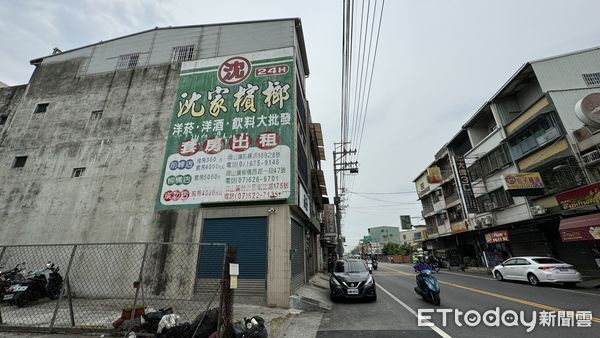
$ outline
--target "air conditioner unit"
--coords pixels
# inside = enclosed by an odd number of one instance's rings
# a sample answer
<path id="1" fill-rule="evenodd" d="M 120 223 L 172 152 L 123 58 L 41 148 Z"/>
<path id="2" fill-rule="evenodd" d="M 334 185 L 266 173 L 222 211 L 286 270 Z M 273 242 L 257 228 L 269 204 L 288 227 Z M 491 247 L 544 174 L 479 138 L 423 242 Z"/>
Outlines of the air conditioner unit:
<path id="1" fill-rule="evenodd" d="M 535 216 L 542 215 L 546 213 L 546 208 L 542 206 L 538 205 L 535 205 L 531 207 L 531 213 Z"/>
<path id="2" fill-rule="evenodd" d="M 479 218 L 475 220 L 475 228 L 481 228 L 483 225 L 483 220 L 480 218 Z"/>
<path id="3" fill-rule="evenodd" d="M 493 221 L 493 217 L 488 215 L 484 217 L 484 221 L 483 221 L 485 225 L 492 225 Z"/>

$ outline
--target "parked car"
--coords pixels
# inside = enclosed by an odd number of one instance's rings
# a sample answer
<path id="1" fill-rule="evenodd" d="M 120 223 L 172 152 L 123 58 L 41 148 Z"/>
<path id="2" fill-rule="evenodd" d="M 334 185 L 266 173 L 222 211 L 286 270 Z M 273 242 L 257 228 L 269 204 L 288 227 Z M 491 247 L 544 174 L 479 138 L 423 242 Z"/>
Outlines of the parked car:
<path id="1" fill-rule="evenodd" d="M 576 282 L 581 282 L 581 274 L 573 268 L 573 266 L 566 263 L 550 257 L 543 257 L 528 256 L 524 257 L 513 257 L 496 266 L 492 271 L 494 277 L 499 281 L 506 280 L 517 280 L 526 281 L 535 286 L 541 283 L 563 283 L 568 286 L 575 286 Z"/>
<path id="2" fill-rule="evenodd" d="M 375 301 L 377 298 L 375 282 L 364 260 L 358 259 L 342 259 L 337 261 L 334 270 L 330 278 L 330 297 L 332 300 L 343 299 L 368 299 Z"/>

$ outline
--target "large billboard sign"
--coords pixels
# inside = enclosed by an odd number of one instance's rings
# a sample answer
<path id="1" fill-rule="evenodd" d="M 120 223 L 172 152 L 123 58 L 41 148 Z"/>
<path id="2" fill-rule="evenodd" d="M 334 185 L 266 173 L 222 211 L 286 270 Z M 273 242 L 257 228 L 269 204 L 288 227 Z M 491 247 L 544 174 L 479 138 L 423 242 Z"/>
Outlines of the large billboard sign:
<path id="1" fill-rule="evenodd" d="M 288 199 L 291 204 L 294 200 L 294 118 L 296 105 L 293 48 L 287 48 L 205 59 L 183 63 L 169 131 L 157 205 L 157 209 L 166 209 L 210 203 L 242 202 Z"/>

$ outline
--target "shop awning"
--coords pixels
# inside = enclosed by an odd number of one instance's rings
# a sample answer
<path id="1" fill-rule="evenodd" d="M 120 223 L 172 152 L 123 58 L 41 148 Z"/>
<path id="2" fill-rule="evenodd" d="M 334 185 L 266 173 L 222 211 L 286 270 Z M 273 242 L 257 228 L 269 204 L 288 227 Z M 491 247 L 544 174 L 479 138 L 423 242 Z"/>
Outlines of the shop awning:
<path id="1" fill-rule="evenodd" d="M 596 213 L 589 215 L 574 217 L 561 220 L 559 227 L 560 236 L 563 242 L 590 240 L 600 240 L 600 213 Z"/>

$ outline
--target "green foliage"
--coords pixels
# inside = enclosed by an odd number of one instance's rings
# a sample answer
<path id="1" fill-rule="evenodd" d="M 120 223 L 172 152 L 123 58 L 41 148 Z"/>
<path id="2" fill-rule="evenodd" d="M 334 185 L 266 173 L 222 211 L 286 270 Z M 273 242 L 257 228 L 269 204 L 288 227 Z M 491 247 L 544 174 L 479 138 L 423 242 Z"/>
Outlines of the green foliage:
<path id="1" fill-rule="evenodd" d="M 399 246 L 399 255 L 405 256 L 409 256 L 413 254 L 414 250 L 415 251 L 413 246 L 407 243 L 403 243 L 403 244 Z"/>
<path id="2" fill-rule="evenodd" d="M 400 248 L 399 244 L 395 243 L 385 243 L 382 249 L 382 254 L 385 255 L 398 255 L 399 253 L 399 248 Z"/>

